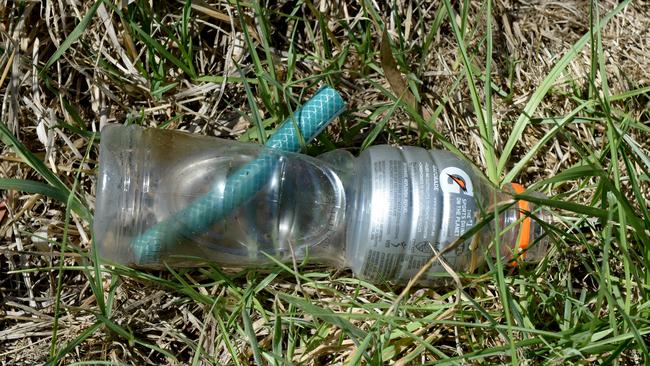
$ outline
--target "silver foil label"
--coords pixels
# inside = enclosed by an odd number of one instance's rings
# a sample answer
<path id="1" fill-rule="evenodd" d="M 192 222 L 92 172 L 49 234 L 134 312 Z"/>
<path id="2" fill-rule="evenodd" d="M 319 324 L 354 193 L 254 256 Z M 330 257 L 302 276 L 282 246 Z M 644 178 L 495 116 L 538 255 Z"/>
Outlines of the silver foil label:
<path id="1" fill-rule="evenodd" d="M 372 202 L 378 203 L 370 207 L 371 215 L 370 247 L 367 252 L 362 272 L 366 277 L 381 279 L 391 279 L 395 277 L 401 262 L 406 244 L 404 237 L 406 233 L 404 227 L 408 226 L 409 197 L 409 176 L 406 163 L 399 160 L 380 160 L 373 162 L 373 183 Z"/>
<path id="2" fill-rule="evenodd" d="M 391 280 L 406 281 L 415 275 L 433 256 L 433 248 L 440 252 L 474 225 L 477 206 L 474 196 L 474 186 L 469 168 L 460 168 L 456 157 L 439 156 L 437 163 L 427 153 L 425 157 L 412 149 L 406 152 L 403 160 L 381 160 L 373 162 L 373 176 L 372 221 L 369 247 L 365 254 L 361 273 L 364 277 L 379 280 Z M 469 242 L 465 242 L 443 256 L 454 269 L 463 269 L 470 258 Z M 434 273 L 445 272 L 439 262 L 435 262 L 428 272 L 427 278 L 432 278 Z"/>
<path id="3" fill-rule="evenodd" d="M 409 170 L 411 181 L 411 199 L 413 208 L 410 216 L 412 221 L 410 225 L 411 234 L 404 251 L 400 265 L 400 270 L 396 279 L 407 280 L 413 276 L 432 257 L 433 249 L 438 247 L 435 240 L 441 224 L 442 202 L 442 196 L 438 177 L 439 173 L 438 167 L 430 160 L 428 161 L 415 161 L 409 163 Z"/>
<path id="4" fill-rule="evenodd" d="M 474 194 L 473 183 L 468 173 L 464 170 L 460 168 L 452 166 L 442 170 L 439 177 L 444 196 L 443 223 L 439 234 L 440 250 L 445 248 L 467 231 L 475 224 L 475 215 L 477 211 L 477 206 Z M 469 241 L 460 244 L 452 251 L 444 255 L 445 259 L 456 269 L 460 269 L 464 268 L 470 256 Z"/>

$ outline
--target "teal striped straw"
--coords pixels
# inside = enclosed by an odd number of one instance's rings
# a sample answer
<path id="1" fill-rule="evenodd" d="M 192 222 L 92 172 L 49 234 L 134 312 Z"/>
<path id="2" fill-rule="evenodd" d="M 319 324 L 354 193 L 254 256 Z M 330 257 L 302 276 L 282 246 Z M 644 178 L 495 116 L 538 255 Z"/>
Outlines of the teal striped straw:
<path id="1" fill-rule="evenodd" d="M 170 217 L 152 226 L 131 242 L 136 264 L 143 265 L 157 263 L 162 255 L 167 253 L 185 237 L 203 234 L 218 221 L 222 219 L 262 189 L 273 173 L 278 161 L 277 150 L 292 152 L 298 152 L 302 146 L 301 139 L 307 144 L 316 137 L 332 120 L 345 110 L 345 104 L 339 93 L 329 86 L 324 86 L 289 118 L 285 120 L 271 137 L 267 141 L 265 145 L 270 150 L 263 150 L 258 157 L 244 165 L 227 177 L 225 185 L 211 187 L 210 191 Z"/>

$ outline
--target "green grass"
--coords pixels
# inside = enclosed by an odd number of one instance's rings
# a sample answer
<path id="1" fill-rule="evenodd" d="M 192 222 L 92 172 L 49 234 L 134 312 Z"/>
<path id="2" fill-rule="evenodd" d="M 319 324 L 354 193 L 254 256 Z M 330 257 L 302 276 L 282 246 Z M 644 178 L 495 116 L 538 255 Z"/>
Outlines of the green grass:
<path id="1" fill-rule="evenodd" d="M 34 128 L 40 119 L 25 101 L 34 97 L 31 83 L 17 88 L 19 113 L 3 114 L 0 124 L 0 165 L 2 197 L 20 217 L 0 223 L 0 233 L 13 244 L 0 244 L 0 268 L 7 276 L 0 280 L 0 329 L 20 329 L 38 321 L 48 333 L 31 332 L 23 337 L 39 345 L 29 355 L 18 341 L 0 337 L 0 361 L 47 364 L 190 364 L 194 365 L 381 364 L 616 364 L 648 364 L 650 335 L 650 209 L 649 86 L 641 83 L 612 43 L 612 23 L 623 24 L 642 14 L 631 0 L 600 9 L 595 1 L 576 12 L 590 19 L 583 29 L 554 27 L 560 45 L 541 37 L 531 50 L 504 53 L 504 9 L 494 0 L 379 5 L 367 0 L 346 5 L 350 18 L 344 18 L 342 6 L 322 12 L 319 3 L 285 4 L 233 1 L 213 5 L 187 1 L 151 9 L 146 1 L 136 1 L 123 8 L 102 0 L 71 9 L 65 33 L 60 25 L 48 29 L 61 38 L 59 47 L 42 50 L 35 69 L 43 107 L 52 108 L 57 132 L 86 149 L 80 159 L 62 139 L 57 139 L 56 172 L 43 159 Z M 479 274 L 460 274 L 462 284 L 429 288 L 370 283 L 347 271 L 305 263 L 279 263 L 262 270 L 224 270 L 216 266 L 148 271 L 103 264 L 84 237 L 91 237 L 94 179 L 85 164 L 96 167 L 101 103 L 108 107 L 110 120 L 166 128 L 182 128 L 260 143 L 323 82 L 337 87 L 349 101 L 349 111 L 305 150 L 314 155 L 340 147 L 356 153 L 374 144 L 388 143 L 450 149 L 479 168 L 495 186 L 520 181 L 530 189 L 518 197 L 548 208 L 554 221 L 545 225 L 551 241 L 549 253 L 540 263 L 513 270 L 499 258 L 489 261 Z M 107 10 L 122 49 L 116 48 L 98 15 Z M 49 38 L 47 23 L 28 17 L 41 40 Z M 31 71 L 32 51 L 13 59 Z M 48 249 L 31 242 L 46 227 Z M 17 18 L 32 8 L 13 4 L 8 11 Z M 212 83 L 224 87 L 208 93 L 189 92 Z M 0 46 L 10 55 L 17 45 L 7 41 Z M 10 59 L 1 56 L 0 76 Z M 2 95 L 9 92 L 10 82 L 0 84 Z M 546 198 L 530 195 L 534 190 L 546 194 Z M 223 129 L 219 123 L 243 127 Z M 225 57 L 237 58 L 229 67 Z M 519 17 L 532 16 L 521 8 Z M 504 245 L 497 236 L 493 246 Z M 27 280 L 37 284 L 28 291 Z"/>

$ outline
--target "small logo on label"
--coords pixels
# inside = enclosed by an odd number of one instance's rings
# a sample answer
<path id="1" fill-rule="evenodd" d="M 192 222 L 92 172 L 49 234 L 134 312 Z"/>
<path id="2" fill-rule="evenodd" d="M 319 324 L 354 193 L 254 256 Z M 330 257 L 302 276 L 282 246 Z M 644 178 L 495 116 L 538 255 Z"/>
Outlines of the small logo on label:
<path id="1" fill-rule="evenodd" d="M 394 248 L 400 248 L 398 247 L 405 248 L 406 248 L 406 243 L 405 241 L 399 242 L 393 242 L 389 240 L 385 242 L 387 243 L 386 247 L 390 246 Z"/>
<path id="2" fill-rule="evenodd" d="M 432 246 L 431 242 L 427 240 L 423 241 L 421 241 L 415 244 L 415 248 L 419 251 L 423 253 L 428 254 L 433 253 Z"/>
<path id="3" fill-rule="evenodd" d="M 450 178 L 465 192 L 467 192 L 467 188 L 465 180 L 461 177 L 457 175 L 454 175 L 448 174 L 449 178 Z"/>
<path id="4" fill-rule="evenodd" d="M 446 167 L 440 172 L 439 179 L 441 190 L 445 193 L 449 193 L 464 194 L 469 196 L 473 196 L 473 187 L 472 182 L 468 174 L 462 169 L 455 167 Z"/>

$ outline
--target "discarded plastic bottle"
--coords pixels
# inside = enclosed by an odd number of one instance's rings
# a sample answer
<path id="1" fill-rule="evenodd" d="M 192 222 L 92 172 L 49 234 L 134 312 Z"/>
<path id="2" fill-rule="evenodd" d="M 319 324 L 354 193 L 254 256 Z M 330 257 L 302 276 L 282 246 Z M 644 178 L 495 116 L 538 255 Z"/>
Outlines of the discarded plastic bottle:
<path id="1" fill-rule="evenodd" d="M 372 146 L 356 157 L 344 150 L 336 150 L 316 158 L 257 145 L 172 131 L 128 126 L 111 125 L 103 128 L 94 230 L 100 256 L 116 263 L 158 267 L 164 262 L 173 265 L 196 265 L 195 258 L 231 267 L 249 267 L 272 263 L 271 257 L 281 261 L 290 261 L 293 255 L 299 261 L 307 257 L 312 261 L 351 268 L 356 275 L 374 281 L 407 282 L 437 252 L 441 251 L 483 219 L 493 217 L 496 206 L 510 202 L 511 206 L 500 211 L 498 226 L 493 220 L 469 239 L 443 255 L 445 261 L 456 271 L 472 271 L 494 252 L 490 247 L 497 226 L 503 232 L 500 238 L 501 256 L 506 260 L 539 261 L 547 250 L 547 237 L 536 219 L 547 220 L 546 213 L 527 201 L 512 204 L 511 191 L 522 189 L 516 185 L 509 193 L 496 190 L 465 162 L 449 152 L 412 147 Z M 431 283 L 447 273 L 437 261 L 420 280 L 421 285 Z M 230 183 L 235 173 L 255 182 L 252 188 Z M 264 175 L 250 165 L 264 160 Z M 249 192 L 248 196 L 236 201 L 243 191 Z"/>

